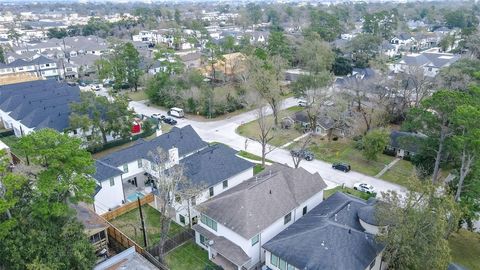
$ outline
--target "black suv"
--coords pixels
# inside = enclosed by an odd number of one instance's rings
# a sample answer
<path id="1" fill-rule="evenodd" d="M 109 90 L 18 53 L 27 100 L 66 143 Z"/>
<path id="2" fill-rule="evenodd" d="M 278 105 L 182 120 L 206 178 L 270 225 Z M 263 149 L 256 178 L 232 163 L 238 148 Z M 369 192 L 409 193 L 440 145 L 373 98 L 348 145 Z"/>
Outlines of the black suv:
<path id="1" fill-rule="evenodd" d="M 332 163 L 332 168 L 345 172 L 347 172 L 351 170 L 351 166 L 349 164 L 343 163 L 334 163 L 333 165 Z"/>
<path id="2" fill-rule="evenodd" d="M 178 122 L 174 119 L 170 117 L 166 117 L 162 120 L 166 123 L 172 125 L 176 125 L 177 123 Z"/>
<path id="3" fill-rule="evenodd" d="M 304 159 L 308 161 L 312 161 L 315 157 L 313 153 L 307 150 L 291 150 L 290 152 L 293 157 L 299 157 Z"/>

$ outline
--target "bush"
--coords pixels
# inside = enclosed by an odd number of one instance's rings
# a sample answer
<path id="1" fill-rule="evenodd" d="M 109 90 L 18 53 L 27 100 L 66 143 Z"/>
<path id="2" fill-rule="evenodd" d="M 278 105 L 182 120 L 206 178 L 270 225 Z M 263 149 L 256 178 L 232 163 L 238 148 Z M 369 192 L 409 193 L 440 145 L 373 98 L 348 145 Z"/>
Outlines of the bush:
<path id="1" fill-rule="evenodd" d="M 392 149 L 385 149 L 383 152 L 383 154 L 390 156 L 391 156 L 395 157 L 396 155 L 396 151 Z"/>
<path id="2" fill-rule="evenodd" d="M 358 150 L 363 150 L 364 148 L 363 141 L 361 140 L 356 140 L 358 141 L 354 141 L 353 144 L 354 148 Z"/>

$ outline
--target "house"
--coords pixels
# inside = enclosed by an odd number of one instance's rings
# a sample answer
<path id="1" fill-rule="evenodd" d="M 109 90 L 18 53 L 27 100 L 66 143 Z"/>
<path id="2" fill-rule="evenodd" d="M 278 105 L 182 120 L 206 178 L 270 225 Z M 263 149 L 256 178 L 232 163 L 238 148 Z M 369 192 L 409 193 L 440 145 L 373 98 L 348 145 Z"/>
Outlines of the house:
<path id="1" fill-rule="evenodd" d="M 96 270 L 120 270 L 125 269 L 146 270 L 155 270 L 160 269 L 154 265 L 144 257 L 140 254 L 136 252 L 135 247 L 131 247 L 102 262 L 96 265 L 93 269 Z"/>
<path id="2" fill-rule="evenodd" d="M 290 117 L 295 123 L 299 124 L 306 130 L 310 130 L 317 135 L 322 136 L 331 136 L 333 135 L 342 137 L 346 136 L 347 127 L 340 127 L 336 125 L 335 120 L 324 113 L 320 112 L 316 119 L 317 125 L 313 130 L 310 126 L 311 125 L 309 117 L 306 111 L 304 110 L 295 113 Z M 326 107 L 334 105 L 331 103 L 325 103 Z M 325 108 L 326 111 L 329 108 Z"/>
<path id="3" fill-rule="evenodd" d="M 83 203 L 73 204 L 71 206 L 76 212 L 77 220 L 83 224 L 85 234 L 88 238 L 90 242 L 94 247 L 96 253 L 104 249 L 108 249 L 108 235 L 107 230 L 110 225 L 101 217 L 88 208 L 88 206 Z"/>
<path id="4" fill-rule="evenodd" d="M 201 139 L 191 126 L 181 128 L 174 127 L 171 131 L 149 141 L 141 139 L 136 141 L 134 145 L 110 154 L 95 161 L 96 172 L 93 176 L 98 185 L 97 192 L 94 197 L 94 207 L 96 212 L 102 214 L 136 198 L 155 191 L 154 178 L 159 177 L 157 165 L 152 162 L 151 151 L 160 148 L 167 152 L 171 164 L 182 164 L 184 168 L 184 175 L 192 185 L 201 189 L 195 196 L 184 198 L 179 197 L 175 203 L 173 220 L 182 225 L 186 225 L 197 220 L 198 213 L 192 207 L 237 185 L 252 176 L 254 164 L 247 161 L 237 156 L 234 150 L 223 144 L 209 145 Z"/>
<path id="5" fill-rule="evenodd" d="M 392 131 L 390 134 L 390 139 L 389 143 L 386 148 L 387 151 L 391 151 L 398 157 L 404 158 L 405 157 L 410 157 L 418 153 L 420 149 L 420 145 L 419 140 L 422 140 L 426 138 L 426 136 L 422 134 L 416 133 L 397 131 Z"/>
<path id="6" fill-rule="evenodd" d="M 39 77 L 46 79 L 55 79 L 59 77 L 60 73 L 59 68 L 56 62 L 41 55 L 31 60 L 16 59 L 12 62 L 8 64 L 0 64 L 0 78 L 4 76 L 9 76 L 20 73 L 28 73 L 31 75 Z"/>
<path id="7" fill-rule="evenodd" d="M 376 222 L 374 200 L 367 201 L 338 192 L 328 198 L 273 238 L 263 244 L 263 248 L 266 250 L 265 261 L 267 268 L 272 270 L 299 269 L 317 270 L 324 269 L 353 269 L 378 270 L 382 269 L 382 252 L 385 246 L 375 241 L 375 236 L 380 230 L 381 226 Z"/>
<path id="8" fill-rule="evenodd" d="M 396 45 L 392 44 L 387 41 L 383 41 L 381 45 L 380 46 L 380 52 L 384 55 L 389 57 L 393 57 L 398 54 L 398 45 Z"/>
<path id="9" fill-rule="evenodd" d="M 69 127 L 69 119 L 70 111 L 69 102 L 80 102 L 80 89 L 76 86 L 72 86 L 52 80 L 39 80 L 0 86 L 0 119 L 5 128 L 14 130 L 15 136 L 20 137 L 39 129 L 50 128 L 62 132 Z"/>
<path id="10" fill-rule="evenodd" d="M 435 77 L 438 73 L 440 69 L 447 67 L 454 63 L 460 59 L 460 55 L 430 51 L 430 52 L 415 53 L 406 55 L 389 67 L 396 73 L 403 72 L 409 72 L 412 70 L 419 69 L 423 70 L 425 76 L 431 77 Z"/>
<path id="11" fill-rule="evenodd" d="M 226 269 L 253 269 L 261 265 L 265 260 L 265 253 L 261 246 L 307 213 L 321 202 L 323 198 L 323 189 L 327 186 L 318 173 L 312 174 L 302 168 L 295 169 L 285 165 L 275 164 L 266 169 L 261 173 L 220 194 L 197 206 L 196 210 L 201 213 L 201 222 L 193 226 L 196 242 L 200 247 L 208 251 L 209 259 Z"/>
<path id="12" fill-rule="evenodd" d="M 415 38 L 410 34 L 408 33 L 402 33 L 392 38 L 390 42 L 393 44 L 396 44 L 401 46 L 405 48 L 409 47 L 411 44 L 415 42 Z"/>

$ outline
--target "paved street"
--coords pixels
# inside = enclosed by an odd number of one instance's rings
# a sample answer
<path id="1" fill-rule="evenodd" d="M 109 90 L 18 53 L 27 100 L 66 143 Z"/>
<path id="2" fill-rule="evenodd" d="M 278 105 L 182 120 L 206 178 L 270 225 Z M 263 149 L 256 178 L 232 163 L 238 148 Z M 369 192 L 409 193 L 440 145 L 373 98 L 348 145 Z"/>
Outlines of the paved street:
<path id="1" fill-rule="evenodd" d="M 224 143 L 237 150 L 245 150 L 257 155 L 261 155 L 261 145 L 257 142 L 239 135 L 235 132 L 236 128 L 242 124 L 255 120 L 258 114 L 253 110 L 226 119 L 215 121 L 207 121 L 203 122 L 191 120 L 187 118 L 183 119 L 177 119 L 179 128 L 190 124 L 205 141 L 210 142 L 214 141 Z M 335 186 L 344 184 L 351 188 L 355 182 L 364 182 L 373 185 L 378 192 L 390 190 L 394 190 L 403 194 L 406 190 L 404 187 L 353 171 L 345 173 L 331 168 L 331 164 L 318 160 L 308 162 L 304 160 L 299 165 L 312 173 L 318 172 L 326 181 L 330 188 Z M 293 166 L 293 162 L 290 154 L 287 150 L 281 149 L 272 149 L 267 156 L 267 158 L 279 163 L 286 164 Z M 149 115 L 156 113 L 166 114 L 166 112 L 157 108 L 147 106 L 144 102 L 131 101 L 130 105 L 138 113 Z M 282 108 L 286 108 L 294 106 L 298 104 L 297 100 L 293 98 L 289 98 L 284 101 Z M 271 114 L 271 109 L 266 112 Z"/>

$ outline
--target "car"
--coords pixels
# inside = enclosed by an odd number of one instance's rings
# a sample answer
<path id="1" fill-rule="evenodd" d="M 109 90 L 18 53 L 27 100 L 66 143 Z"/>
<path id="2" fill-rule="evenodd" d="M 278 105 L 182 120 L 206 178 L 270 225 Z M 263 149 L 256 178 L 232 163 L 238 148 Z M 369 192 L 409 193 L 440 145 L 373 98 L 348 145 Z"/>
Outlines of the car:
<path id="1" fill-rule="evenodd" d="M 290 152 L 293 157 L 299 157 L 304 159 L 308 161 L 312 161 L 315 157 L 313 153 L 307 150 L 291 150 Z"/>
<path id="2" fill-rule="evenodd" d="M 100 91 L 101 89 L 100 85 L 96 84 L 94 85 L 92 85 L 91 88 L 93 91 Z"/>
<path id="3" fill-rule="evenodd" d="M 174 119 L 170 117 L 166 117 L 163 119 L 163 123 L 164 122 L 171 125 L 176 125 L 177 123 L 178 122 Z"/>
<path id="4" fill-rule="evenodd" d="M 345 172 L 347 172 L 351 170 L 351 166 L 349 164 L 343 163 L 334 163 L 333 165 L 332 163 L 332 168 L 335 169 Z"/>
<path id="5" fill-rule="evenodd" d="M 366 193 L 371 194 L 375 193 L 375 190 L 373 186 L 365 183 L 355 183 L 353 188 L 356 190 L 358 190 Z"/>
<path id="6" fill-rule="evenodd" d="M 308 104 L 306 100 L 300 99 L 298 102 L 298 106 L 303 107 L 307 107 Z"/>
<path id="7" fill-rule="evenodd" d="M 153 114 L 149 117 L 159 120 L 164 120 L 165 118 L 165 116 L 158 113 L 154 114 Z"/>

